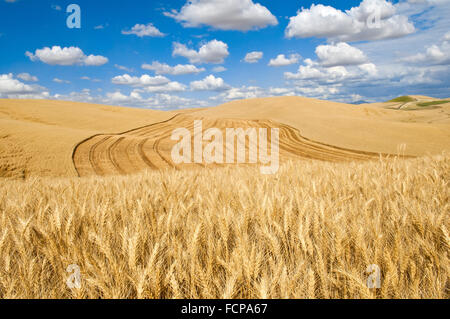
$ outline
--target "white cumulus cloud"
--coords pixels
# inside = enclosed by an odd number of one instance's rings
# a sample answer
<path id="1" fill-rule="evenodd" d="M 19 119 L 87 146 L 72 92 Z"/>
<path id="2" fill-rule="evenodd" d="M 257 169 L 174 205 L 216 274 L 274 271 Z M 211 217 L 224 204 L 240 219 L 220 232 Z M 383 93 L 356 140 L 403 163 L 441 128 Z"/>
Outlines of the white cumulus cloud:
<path id="1" fill-rule="evenodd" d="M 304 8 L 298 12 L 296 16 L 290 18 L 290 21 L 285 31 L 286 37 L 290 38 L 294 37 L 301 38 L 315 37 L 336 39 L 349 42 L 352 41 L 375 40 L 398 38 L 413 33 L 416 29 L 406 16 L 396 14 L 396 6 L 385 0 L 363 0 L 358 7 L 354 7 L 349 10 L 343 11 L 330 6 L 326 6 L 321 4 L 317 5 L 313 4 L 310 8 Z"/>
<path id="2" fill-rule="evenodd" d="M 66 47 L 62 48 L 59 46 L 53 46 L 52 48 L 46 47 L 41 49 L 37 49 L 34 54 L 27 51 L 26 54 L 32 61 L 37 61 L 39 60 L 44 63 L 51 65 L 60 65 L 67 66 L 74 65 L 99 66 L 108 63 L 108 58 L 102 56 L 98 56 L 92 55 L 86 56 L 80 48 L 76 47 Z"/>
<path id="3" fill-rule="evenodd" d="M 37 82 L 38 80 L 39 79 L 35 76 L 33 76 L 28 73 L 21 73 L 17 75 L 17 79 L 18 78 L 24 81 L 31 82 Z"/>
<path id="4" fill-rule="evenodd" d="M 207 63 L 219 64 L 224 62 L 225 58 L 229 55 L 228 49 L 228 45 L 221 41 L 214 39 L 204 44 L 200 47 L 198 51 L 191 49 L 187 48 L 186 45 L 176 42 L 175 41 L 172 56 L 181 56 L 185 57 L 189 59 L 190 63 L 198 64 Z"/>
<path id="5" fill-rule="evenodd" d="M 226 101 L 241 99 L 249 99 L 267 96 L 267 94 L 264 89 L 261 88 L 256 86 L 243 86 L 241 87 L 233 87 L 227 90 L 215 97 L 210 98 L 213 100 Z"/>
<path id="6" fill-rule="evenodd" d="M 57 78 L 54 78 L 52 81 L 56 83 L 62 84 L 65 83 L 63 84 L 68 84 L 72 83 L 70 81 Z"/>
<path id="7" fill-rule="evenodd" d="M 179 11 L 165 12 L 165 15 L 171 17 L 180 22 L 186 27 L 198 27 L 204 25 L 210 26 L 217 29 L 226 30 L 234 30 L 245 31 L 263 28 L 272 25 L 278 25 L 276 17 L 265 7 L 250 0 L 193 0 L 187 2 Z"/>
<path id="8" fill-rule="evenodd" d="M 135 76 L 131 76 L 127 74 L 117 76 L 111 79 L 111 83 L 119 85 L 125 85 L 133 87 L 141 88 L 146 92 L 153 93 L 176 92 L 184 91 L 187 87 L 183 84 L 178 82 L 172 82 L 167 78 L 163 76 L 159 75 L 153 77 L 146 74 L 139 77 Z"/>
<path id="9" fill-rule="evenodd" d="M 244 56 L 244 61 L 247 63 L 257 63 L 263 56 L 263 52 L 258 51 L 255 51 L 247 53 L 245 57 Z"/>
<path id="10" fill-rule="evenodd" d="M 88 55 L 90 56 L 85 57 L 83 61 L 84 65 L 89 66 L 99 66 L 107 63 L 108 61 L 109 60 L 105 57 L 101 56 Z"/>
<path id="11" fill-rule="evenodd" d="M 340 82 L 346 79 L 349 75 L 348 70 L 343 66 L 338 66 L 327 68 L 320 67 L 316 64 L 307 62 L 307 64 L 300 66 L 297 73 L 285 72 L 285 78 L 289 80 L 307 80 L 333 82 Z"/>
<path id="12" fill-rule="evenodd" d="M 158 93 L 177 92 L 181 92 L 186 90 L 186 85 L 183 84 L 179 82 L 173 81 L 166 84 L 154 86 L 147 86 L 145 89 L 146 92 L 153 93 Z"/>
<path id="13" fill-rule="evenodd" d="M 135 35 L 139 37 L 147 37 L 145 36 L 154 37 L 163 37 L 166 35 L 165 34 L 158 30 L 152 23 L 149 23 L 145 25 L 143 24 L 137 24 L 130 29 L 132 30 L 122 30 L 122 34 L 127 35 Z"/>
<path id="14" fill-rule="evenodd" d="M 145 74 L 140 77 L 135 76 L 131 76 L 127 74 L 123 74 L 125 75 L 116 76 L 112 78 L 112 82 L 113 84 L 124 85 L 144 87 L 149 86 L 156 86 L 166 84 L 170 82 L 171 81 L 167 78 L 163 76 L 158 75 L 153 77 L 146 74 Z"/>
<path id="15" fill-rule="evenodd" d="M 363 71 L 367 74 L 371 76 L 375 76 L 378 74 L 378 70 L 375 64 L 371 63 L 366 63 L 358 66 L 359 69 Z"/>
<path id="16" fill-rule="evenodd" d="M 225 90 L 231 87 L 228 87 L 230 86 L 226 84 L 222 78 L 213 76 L 214 75 L 209 75 L 202 80 L 196 81 L 191 82 L 190 85 L 191 89 L 195 91 L 218 91 Z"/>
<path id="17" fill-rule="evenodd" d="M 445 65 L 450 64 L 450 41 L 445 38 L 449 35 L 446 34 L 441 45 L 434 44 L 426 48 L 425 52 L 412 55 L 402 59 L 404 62 L 425 64 L 428 65 Z"/>
<path id="18" fill-rule="evenodd" d="M 276 67 L 285 66 L 298 63 L 300 58 L 300 55 L 298 54 L 291 54 L 288 59 L 284 54 L 279 54 L 275 59 L 271 59 L 268 65 L 271 66 Z"/>
<path id="19" fill-rule="evenodd" d="M 32 86 L 25 84 L 14 78 L 12 73 L 8 73 L 10 74 L 1 74 L 0 77 L 0 94 L 23 94 L 35 92 L 35 91 Z"/>
<path id="20" fill-rule="evenodd" d="M 49 98 L 50 95 L 46 88 L 42 87 L 38 85 L 32 85 L 26 84 L 22 82 L 15 78 L 12 73 L 7 74 L 0 74 L 0 98 L 21 98 L 38 99 Z"/>
<path id="21" fill-rule="evenodd" d="M 354 65 L 358 65 L 366 63 L 368 59 L 364 53 L 359 49 L 348 44 L 343 42 L 335 44 L 327 45 L 321 45 L 316 48 L 315 52 L 319 60 L 322 65 L 328 67 L 339 66 Z"/>
<path id="22" fill-rule="evenodd" d="M 157 62 L 159 61 L 153 61 L 152 64 L 144 64 L 142 65 L 142 69 L 150 70 L 155 71 L 156 74 L 164 74 L 177 75 L 196 74 L 205 71 L 205 69 L 203 68 L 198 68 L 194 65 L 188 64 L 184 65 L 180 64 L 173 66 L 169 66 L 168 64 Z"/>

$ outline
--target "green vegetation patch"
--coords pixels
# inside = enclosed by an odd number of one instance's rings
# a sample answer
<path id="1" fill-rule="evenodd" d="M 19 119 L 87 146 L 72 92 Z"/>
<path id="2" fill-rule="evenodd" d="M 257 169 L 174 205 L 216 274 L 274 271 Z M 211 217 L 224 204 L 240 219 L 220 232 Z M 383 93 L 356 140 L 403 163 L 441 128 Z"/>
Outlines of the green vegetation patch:
<path id="1" fill-rule="evenodd" d="M 415 99 L 409 96 L 402 96 L 395 98 L 387 102 L 410 102 L 415 101 Z"/>
<path id="2" fill-rule="evenodd" d="M 417 105 L 421 107 L 426 107 L 438 105 L 442 104 L 449 103 L 450 101 L 444 100 L 440 100 L 442 101 L 434 101 L 418 103 Z"/>

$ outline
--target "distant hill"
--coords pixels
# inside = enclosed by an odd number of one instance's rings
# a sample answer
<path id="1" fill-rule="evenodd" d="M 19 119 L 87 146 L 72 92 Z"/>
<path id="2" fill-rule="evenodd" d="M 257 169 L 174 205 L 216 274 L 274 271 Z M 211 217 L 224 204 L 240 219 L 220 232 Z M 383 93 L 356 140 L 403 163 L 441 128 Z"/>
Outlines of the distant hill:
<path id="1" fill-rule="evenodd" d="M 386 102 L 412 102 L 416 100 L 416 99 L 412 98 L 414 97 L 408 96 L 402 96 L 395 98 L 388 101 Z"/>
<path id="2" fill-rule="evenodd" d="M 369 104 L 370 102 L 371 101 L 359 100 L 357 101 L 352 102 L 349 104 L 358 105 L 365 104 Z"/>

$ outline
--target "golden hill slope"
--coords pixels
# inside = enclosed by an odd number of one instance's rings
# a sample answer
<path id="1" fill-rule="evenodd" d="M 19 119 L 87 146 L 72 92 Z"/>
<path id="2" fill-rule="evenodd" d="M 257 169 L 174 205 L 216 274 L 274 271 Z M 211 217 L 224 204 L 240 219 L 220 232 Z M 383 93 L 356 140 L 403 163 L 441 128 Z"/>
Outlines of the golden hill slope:
<path id="1" fill-rule="evenodd" d="M 32 175 L 47 176 L 76 176 L 72 160 L 72 152 L 75 146 L 82 140 L 95 134 L 107 132 L 119 132 L 154 122 L 158 122 L 170 117 L 170 112 L 148 110 L 71 102 L 42 100 L 18 100 L 0 99 L 0 177 L 23 177 Z"/>
<path id="2" fill-rule="evenodd" d="M 450 150 L 450 105 L 447 104 L 438 109 L 403 112 L 396 110 L 382 109 L 373 105 L 353 105 L 300 97 L 277 97 L 235 101 L 217 107 L 199 111 L 197 115 L 210 117 L 248 119 L 269 119 L 287 124 L 299 130 L 303 136 L 319 142 L 341 147 L 364 151 L 396 154 L 400 145 L 405 144 L 405 154 L 415 156 L 438 153 L 444 150 Z"/>
<path id="3" fill-rule="evenodd" d="M 194 119 L 202 119 L 204 123 L 203 130 L 212 127 L 280 127 L 280 155 L 282 160 L 296 158 L 307 158 L 336 161 L 372 158 L 378 153 L 398 154 L 399 145 L 405 144 L 405 154 L 414 156 L 439 153 L 450 150 L 450 126 L 448 105 L 433 109 L 406 111 L 381 108 L 377 105 L 366 105 L 358 106 L 298 97 L 280 97 L 237 101 L 216 107 L 169 112 L 58 101 L 32 100 L 0 100 L 0 177 L 53 176 L 98 175 L 132 173 L 148 168 L 160 168 L 169 167 L 184 168 L 196 165 L 175 166 L 170 160 L 170 151 L 175 142 L 169 139 L 173 129 L 181 127 L 192 129 Z"/>
<path id="4" fill-rule="evenodd" d="M 202 120 L 203 129 L 214 127 L 219 129 L 223 132 L 228 128 L 268 128 L 279 128 L 279 153 L 281 162 L 291 159 L 311 159 L 334 162 L 371 159 L 379 156 L 378 154 L 335 147 L 310 140 L 302 136 L 298 130 L 285 124 L 269 120 L 213 119 L 206 117 L 201 117 L 195 114 L 183 114 L 179 113 L 169 120 L 119 134 L 99 134 L 79 144 L 74 153 L 74 164 L 79 176 L 121 174 L 127 174 L 139 172 L 147 168 L 155 169 L 168 168 L 184 169 L 198 167 L 210 167 L 223 166 L 228 164 L 183 163 L 179 164 L 174 163 L 171 157 L 171 150 L 178 141 L 171 140 L 172 131 L 176 128 L 184 127 L 193 132 L 194 120 Z M 223 145 L 222 154 L 226 154 L 227 146 Z M 210 142 L 203 140 L 203 148 Z M 191 136 L 192 146 L 194 136 Z"/>
<path id="5" fill-rule="evenodd" d="M 373 106 L 386 109 L 403 110 L 409 111 L 413 110 L 418 111 L 428 111 L 432 109 L 440 109 L 443 107 L 448 109 L 450 105 L 450 98 L 444 99 L 440 99 L 426 96 L 416 95 L 411 95 L 409 96 L 405 96 L 399 97 L 389 101 L 380 103 L 364 104 L 362 105 L 369 106 Z M 449 114 L 444 111 L 446 110 L 442 110 L 438 113 L 444 113 L 448 114 L 446 118 L 448 121 L 448 116 Z M 433 112 L 425 112 L 424 114 L 433 116 Z M 443 120 L 442 114 L 439 114 L 438 120 Z"/>

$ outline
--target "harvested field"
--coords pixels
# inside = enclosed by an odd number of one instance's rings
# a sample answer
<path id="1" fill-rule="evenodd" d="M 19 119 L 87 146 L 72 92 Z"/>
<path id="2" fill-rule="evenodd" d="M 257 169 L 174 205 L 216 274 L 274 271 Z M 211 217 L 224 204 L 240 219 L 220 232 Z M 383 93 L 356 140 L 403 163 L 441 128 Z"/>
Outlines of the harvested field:
<path id="1" fill-rule="evenodd" d="M 194 121 L 200 118 L 182 114 L 178 114 L 171 119 L 119 134 L 98 134 L 84 141 L 77 146 L 73 156 L 74 164 L 79 176 L 122 174 L 131 174 L 146 169 L 183 168 L 208 165 L 203 163 L 195 164 L 175 164 L 171 158 L 171 150 L 176 142 L 170 139 L 173 130 L 183 127 L 193 131 Z M 344 161 L 373 159 L 379 156 L 379 154 L 346 149 L 332 146 L 312 141 L 302 136 L 298 130 L 290 126 L 272 121 L 266 120 L 249 120 L 215 119 L 202 118 L 203 130 L 210 128 L 216 128 L 224 130 L 228 128 L 265 128 L 269 130 L 278 127 L 280 136 L 280 155 L 282 162 L 291 159 L 312 159 L 335 162 Z M 247 156 L 250 143 L 246 143 Z M 222 166 L 215 163 L 207 166 Z M 226 153 L 226 144 L 222 152 Z"/>

